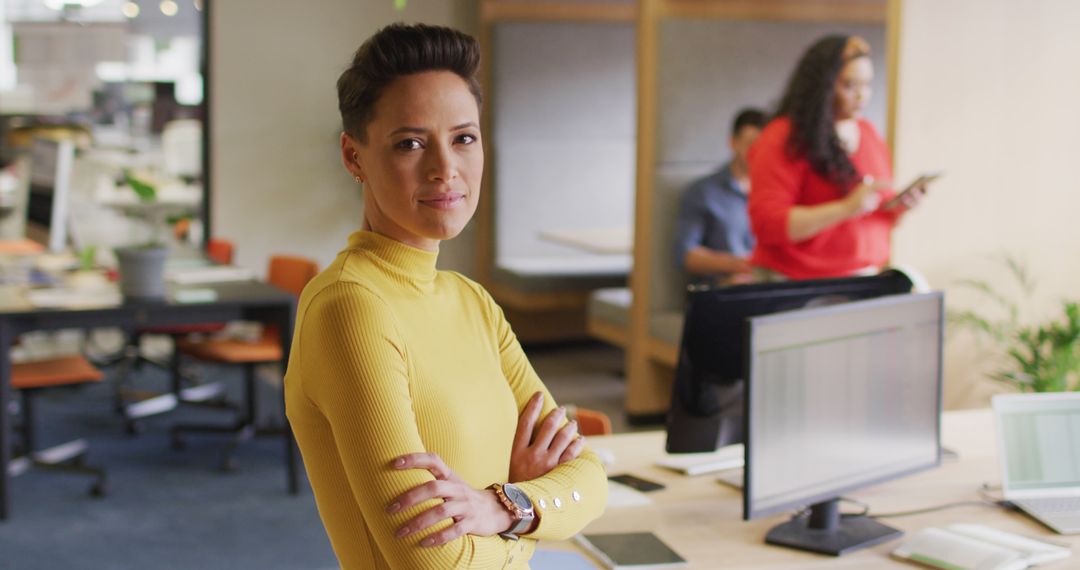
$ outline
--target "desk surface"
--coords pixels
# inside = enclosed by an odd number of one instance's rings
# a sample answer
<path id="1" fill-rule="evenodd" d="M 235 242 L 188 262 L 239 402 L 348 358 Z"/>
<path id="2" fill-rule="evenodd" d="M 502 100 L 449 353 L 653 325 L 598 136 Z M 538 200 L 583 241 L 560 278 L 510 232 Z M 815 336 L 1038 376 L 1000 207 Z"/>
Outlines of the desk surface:
<path id="1" fill-rule="evenodd" d="M 500 257 L 495 264 L 498 268 L 521 277 L 588 277 L 605 276 L 616 277 L 628 275 L 632 268 L 632 255 L 592 255 L 580 256 L 549 257 Z"/>
<path id="2" fill-rule="evenodd" d="M 608 468 L 609 473 L 630 473 L 663 483 L 668 488 L 649 494 L 655 504 L 639 507 L 612 508 L 586 528 L 585 533 L 652 531 L 690 562 L 690 568 L 724 568 L 790 570 L 825 568 L 915 568 L 910 564 L 891 559 L 887 554 L 901 542 L 893 541 L 838 558 L 812 554 L 764 544 L 766 530 L 787 519 L 787 515 L 743 522 L 741 492 L 716 482 L 714 474 L 690 478 L 653 466 L 652 461 L 663 453 L 664 432 L 647 432 L 590 438 L 591 447 L 609 449 L 615 453 L 615 463 Z M 947 460 L 938 468 L 850 493 L 850 497 L 869 504 L 872 513 L 905 511 L 959 501 L 980 499 L 977 490 L 983 483 L 1000 484 L 992 417 L 989 410 L 947 412 L 943 418 L 943 445 L 959 452 L 958 460 Z M 1021 514 L 992 507 L 972 505 L 906 517 L 883 519 L 885 523 L 910 533 L 926 527 L 960 523 L 978 523 L 1018 534 L 1043 537 L 1075 547 L 1080 546 L 1080 536 L 1060 536 Z M 1079 554 L 1045 568 L 1076 567 Z M 542 548 L 564 550 L 577 548 L 567 542 L 543 544 Z"/>
<path id="3" fill-rule="evenodd" d="M 266 283 L 257 281 L 234 281 L 230 282 L 204 283 L 188 286 L 174 285 L 170 286 L 167 296 L 160 300 L 124 301 L 115 283 L 102 288 L 85 289 L 51 288 L 32 290 L 22 286 L 0 286 L 0 316 L 21 315 L 40 315 L 57 312 L 153 308 L 200 305 L 206 306 L 237 305 L 249 306 L 265 303 L 292 303 L 291 294 Z M 178 300 L 178 292 L 197 290 L 212 291 L 213 298 L 192 302 Z"/>
<path id="4" fill-rule="evenodd" d="M 633 230 L 629 227 L 618 227 L 616 228 L 567 229 L 554 229 L 541 231 L 538 236 L 542 239 L 575 248 L 589 253 L 600 254 L 631 255 L 633 246 Z"/>

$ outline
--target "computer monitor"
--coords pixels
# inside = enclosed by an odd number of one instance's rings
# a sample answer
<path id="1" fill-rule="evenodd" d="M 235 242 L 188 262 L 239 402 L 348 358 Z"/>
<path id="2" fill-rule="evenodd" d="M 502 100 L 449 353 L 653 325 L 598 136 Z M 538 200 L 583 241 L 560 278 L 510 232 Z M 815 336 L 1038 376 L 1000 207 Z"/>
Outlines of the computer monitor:
<path id="1" fill-rule="evenodd" d="M 912 279 L 898 270 L 887 270 L 875 276 L 742 285 L 690 291 L 687 296 L 686 312 L 670 409 L 667 419 L 667 451 L 671 453 L 707 452 L 724 445 L 742 442 L 744 424 L 745 330 L 747 318 L 781 311 L 818 306 L 909 292 L 912 288 Z"/>
<path id="2" fill-rule="evenodd" d="M 766 542 L 816 552 L 839 555 L 897 537 L 902 533 L 865 515 L 839 515 L 839 497 L 850 491 L 938 466 L 940 459 L 940 423 L 942 372 L 943 297 L 941 293 L 901 295 L 751 318 L 748 327 L 748 377 L 744 489 L 744 519 L 750 520 L 796 509 L 804 509 L 767 533 Z"/>
<path id="3" fill-rule="evenodd" d="M 30 183 L 27 201 L 28 236 L 34 237 L 35 233 L 48 235 L 40 238 L 49 251 L 58 252 L 65 249 L 67 237 L 67 213 L 72 167 L 74 159 L 74 144 L 70 141 L 58 141 L 40 138 L 35 138 L 32 142 L 30 160 Z"/>

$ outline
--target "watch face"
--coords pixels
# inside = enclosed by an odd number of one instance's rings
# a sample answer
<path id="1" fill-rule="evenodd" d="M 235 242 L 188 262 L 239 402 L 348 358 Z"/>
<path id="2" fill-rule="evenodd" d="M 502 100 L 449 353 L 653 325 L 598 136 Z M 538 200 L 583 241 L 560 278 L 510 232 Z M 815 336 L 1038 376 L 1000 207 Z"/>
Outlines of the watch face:
<path id="1" fill-rule="evenodd" d="M 503 493 L 516 505 L 523 510 L 531 510 L 533 507 L 531 501 L 525 493 L 515 486 L 511 484 L 503 484 Z"/>

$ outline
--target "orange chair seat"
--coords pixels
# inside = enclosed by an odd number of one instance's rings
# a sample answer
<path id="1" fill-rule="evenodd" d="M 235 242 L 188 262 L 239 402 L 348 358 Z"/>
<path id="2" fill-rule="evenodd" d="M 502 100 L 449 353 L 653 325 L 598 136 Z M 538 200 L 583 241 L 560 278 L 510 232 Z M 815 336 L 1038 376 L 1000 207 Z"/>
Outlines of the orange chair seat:
<path id="1" fill-rule="evenodd" d="M 228 339 L 208 339 L 197 341 L 183 339 L 177 342 L 176 348 L 185 354 L 202 360 L 235 364 L 280 361 L 283 357 L 277 336 L 265 335 L 261 338 L 254 341 Z"/>
<path id="2" fill-rule="evenodd" d="M 83 357 L 78 355 L 53 359 L 13 364 L 12 368 L 11 383 L 15 389 L 29 389 L 97 382 L 103 380 L 103 374 Z"/>
<path id="3" fill-rule="evenodd" d="M 577 408 L 575 418 L 578 423 L 578 430 L 581 435 L 588 436 L 610 435 L 612 432 L 612 428 L 610 420 L 607 415 L 601 412 L 582 408 Z"/>

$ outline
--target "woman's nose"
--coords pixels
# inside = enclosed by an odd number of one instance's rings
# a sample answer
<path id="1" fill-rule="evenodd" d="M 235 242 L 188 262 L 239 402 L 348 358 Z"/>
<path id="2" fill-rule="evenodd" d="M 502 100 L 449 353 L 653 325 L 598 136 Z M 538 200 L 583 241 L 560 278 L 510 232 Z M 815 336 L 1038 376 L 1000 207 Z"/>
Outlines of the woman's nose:
<path id="1" fill-rule="evenodd" d="M 450 150 L 441 145 L 437 145 L 428 152 L 427 176 L 429 180 L 446 182 L 456 177 L 456 166 L 454 163 L 454 158 Z"/>

